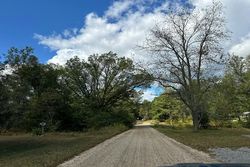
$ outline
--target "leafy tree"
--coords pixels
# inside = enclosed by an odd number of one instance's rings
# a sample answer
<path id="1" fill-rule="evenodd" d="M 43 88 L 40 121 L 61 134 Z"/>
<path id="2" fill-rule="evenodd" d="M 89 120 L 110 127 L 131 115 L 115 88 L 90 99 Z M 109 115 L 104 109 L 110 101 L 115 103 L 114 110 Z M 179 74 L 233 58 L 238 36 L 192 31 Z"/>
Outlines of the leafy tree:
<path id="1" fill-rule="evenodd" d="M 5 71 L 4 63 L 0 62 L 0 129 L 6 129 L 8 126 L 8 121 L 10 118 L 10 113 L 8 111 L 8 107 L 9 107 L 8 103 L 9 99 L 7 87 L 5 80 L 4 69 Z"/>
<path id="2" fill-rule="evenodd" d="M 26 111 L 28 110 L 29 102 L 33 94 L 32 86 L 29 83 L 26 78 L 26 76 L 28 76 L 27 72 L 25 75 L 25 68 L 29 66 L 33 66 L 38 63 L 37 62 L 37 58 L 33 55 L 33 51 L 31 48 L 27 47 L 25 48 L 20 50 L 16 48 L 11 48 L 5 56 L 6 57 L 6 61 L 4 62 L 6 69 L 4 77 L 5 84 L 5 88 L 8 95 L 7 94 L 8 98 L 7 104 L 8 106 L 5 110 L 6 113 L 8 113 L 8 118 L 10 119 L 6 119 L 6 123 L 7 121 L 9 125 L 7 128 L 22 128 L 23 122 L 23 117 Z"/>
<path id="3" fill-rule="evenodd" d="M 182 109 L 182 102 L 176 97 L 173 94 L 165 93 L 155 98 L 152 102 L 150 111 L 150 115 L 152 115 L 153 119 L 156 119 L 160 121 L 164 121 L 168 119 L 173 120 L 177 120 L 184 117 L 184 113 Z"/>
<path id="4" fill-rule="evenodd" d="M 240 122 L 242 113 L 250 110 L 250 106 L 249 103 L 250 99 L 249 86 L 250 81 L 249 72 L 250 74 L 248 63 L 248 58 L 245 59 L 237 56 L 233 55 L 228 62 L 226 74 L 224 75 L 222 79 L 218 80 L 217 84 L 213 88 L 210 93 L 210 98 L 209 103 L 211 113 L 214 119 L 221 120 L 231 120 L 237 117 Z"/>
<path id="5" fill-rule="evenodd" d="M 4 101 L 0 101 L 5 103 L 2 113 L 5 113 L 5 116 L 0 117 L 5 121 L 5 128 L 24 128 L 31 131 L 33 127 L 38 127 L 40 122 L 46 122 L 49 129 L 55 129 L 55 126 L 63 121 L 57 118 L 62 118 L 59 113 L 66 113 L 65 109 L 66 110 L 69 108 L 67 104 L 68 96 L 63 92 L 64 90 L 60 85 L 58 81 L 61 70 L 57 69 L 55 66 L 49 65 L 40 64 L 36 56 L 34 56 L 32 48 L 27 47 L 23 49 L 11 48 L 6 55 L 5 67 L 6 65 L 8 71 L 5 75 L 1 77 L 1 89 L 5 92 L 1 94 L 1 98 L 6 100 Z"/>
<path id="6" fill-rule="evenodd" d="M 91 122 L 96 122 L 100 121 L 101 117 L 107 117 L 111 114 L 110 112 L 119 105 L 121 101 L 127 101 L 135 95 L 135 90 L 133 89 L 137 87 L 146 86 L 149 82 L 150 76 L 144 71 L 140 69 L 135 68 L 133 64 L 132 60 L 124 58 L 119 58 L 115 53 L 109 52 L 110 53 L 103 54 L 99 56 L 97 55 L 93 55 L 89 57 L 88 61 L 81 60 L 76 57 L 68 61 L 65 68 L 65 75 L 63 76 L 63 80 L 66 86 L 72 91 L 72 95 L 75 99 L 79 99 L 81 107 L 89 114 L 91 118 L 95 119 L 97 120 L 91 120 Z M 111 121 L 105 120 L 108 121 L 104 124 L 110 124 Z"/>
<path id="7" fill-rule="evenodd" d="M 147 119 L 151 119 L 153 117 L 150 115 L 151 103 L 151 102 L 147 100 L 144 100 L 141 105 L 140 107 L 140 111 L 139 114 L 140 118 L 147 120 Z"/>

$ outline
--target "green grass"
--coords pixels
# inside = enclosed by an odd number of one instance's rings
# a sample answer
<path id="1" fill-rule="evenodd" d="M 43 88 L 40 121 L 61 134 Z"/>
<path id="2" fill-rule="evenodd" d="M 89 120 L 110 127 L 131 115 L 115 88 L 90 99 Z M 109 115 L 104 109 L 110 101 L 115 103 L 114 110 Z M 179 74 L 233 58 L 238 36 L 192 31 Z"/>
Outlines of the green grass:
<path id="1" fill-rule="evenodd" d="M 122 126 L 118 126 L 116 127 L 110 127 L 106 128 L 96 131 L 93 130 L 85 133 L 50 133 L 43 136 L 32 136 L 31 134 L 7 135 L 0 135 L 0 166 L 9 167 L 15 166 L 24 167 L 34 167 L 55 166 L 88 149 L 109 138 L 128 129 Z"/>
<path id="2" fill-rule="evenodd" d="M 246 147 L 250 147 L 250 138 L 248 138 L 242 135 L 250 135 L 250 131 L 249 129 L 239 128 L 235 129 L 237 128 L 232 129 L 230 128 L 202 130 L 195 132 L 190 128 L 172 128 L 167 126 L 161 125 L 163 126 L 154 126 L 154 128 L 166 135 L 182 143 L 191 147 L 202 151 L 209 152 L 208 148 L 226 147 L 233 148 Z"/>

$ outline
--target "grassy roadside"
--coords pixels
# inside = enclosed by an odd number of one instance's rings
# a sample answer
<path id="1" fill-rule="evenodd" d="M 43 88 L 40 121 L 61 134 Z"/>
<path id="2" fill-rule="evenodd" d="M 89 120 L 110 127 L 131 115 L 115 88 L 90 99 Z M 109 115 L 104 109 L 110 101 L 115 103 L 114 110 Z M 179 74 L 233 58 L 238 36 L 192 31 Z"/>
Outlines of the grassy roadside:
<path id="1" fill-rule="evenodd" d="M 94 146 L 115 135 L 127 130 L 127 128 L 123 126 L 117 126 L 115 127 L 109 127 L 96 131 L 91 131 L 84 133 L 50 133 L 43 136 L 34 136 L 27 134 L 8 136 L 7 135 L 3 136 L 0 135 L 0 166 L 9 167 L 17 166 L 22 167 L 30 167 L 55 166 L 72 157 Z"/>
<path id="2" fill-rule="evenodd" d="M 153 127 L 162 133 L 180 142 L 191 147 L 205 152 L 209 152 L 208 148 L 226 147 L 233 148 L 246 147 L 250 147 L 250 138 L 248 138 L 242 135 L 250 135 L 250 130 L 248 129 L 241 128 L 235 129 L 228 128 L 212 130 L 200 130 L 199 132 L 195 132 L 190 128 L 172 128 L 168 126 L 160 125 L 156 126 Z"/>

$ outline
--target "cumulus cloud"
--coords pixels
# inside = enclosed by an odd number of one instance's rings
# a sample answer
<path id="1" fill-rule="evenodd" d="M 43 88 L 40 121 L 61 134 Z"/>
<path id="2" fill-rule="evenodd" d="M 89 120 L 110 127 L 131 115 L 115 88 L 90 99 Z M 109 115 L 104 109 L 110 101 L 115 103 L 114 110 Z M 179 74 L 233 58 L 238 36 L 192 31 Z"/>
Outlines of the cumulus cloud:
<path id="1" fill-rule="evenodd" d="M 229 52 L 232 54 L 240 56 L 245 57 L 250 55 L 250 35 L 249 33 L 246 37 L 242 38 L 240 42 L 232 47 Z"/>
<path id="2" fill-rule="evenodd" d="M 83 27 L 78 29 L 68 29 L 57 35 L 45 36 L 37 34 L 35 36 L 39 41 L 40 44 L 47 46 L 52 50 L 56 51 L 56 55 L 47 62 L 52 63 L 64 64 L 69 58 L 76 56 L 86 59 L 90 55 L 96 53 L 102 53 L 110 51 L 118 53 L 118 55 L 132 58 L 135 60 L 143 59 L 143 54 L 146 54 L 136 47 L 144 42 L 149 30 L 159 21 L 163 19 L 169 6 L 172 1 L 168 0 L 162 1 L 162 3 L 156 3 L 156 0 L 127 0 L 125 1 L 115 1 L 106 11 L 103 16 L 99 16 L 94 13 L 90 13 L 85 17 L 85 21 Z M 250 19 L 246 19 L 250 14 L 250 0 L 221 0 L 225 7 L 225 13 L 228 23 L 228 27 L 232 32 L 232 40 L 224 45 L 232 53 L 242 56 L 248 55 L 250 52 L 250 46 L 249 48 L 250 39 L 249 35 L 250 31 Z M 202 8 L 212 3 L 212 0 L 189 0 L 189 2 L 198 8 Z M 176 3 L 180 3 L 180 1 L 176 1 Z"/>
<path id="3" fill-rule="evenodd" d="M 136 60 L 140 59 L 144 53 L 136 46 L 142 45 L 148 33 L 149 29 L 153 27 L 159 20 L 163 18 L 162 7 L 166 7 L 168 3 L 164 3 L 149 9 L 150 4 L 154 3 L 154 0 L 148 0 L 147 6 L 144 0 L 139 0 L 135 1 L 129 0 L 127 1 L 117 1 L 107 10 L 103 16 L 99 16 L 94 13 L 89 13 L 85 18 L 84 26 L 77 31 L 77 30 L 72 31 L 66 30 L 62 33 L 57 35 L 45 36 L 39 34 L 35 34 L 35 38 L 38 39 L 40 44 L 47 46 L 52 50 L 56 51 L 56 55 L 48 61 L 49 63 L 64 64 L 69 59 L 75 56 L 78 56 L 85 59 L 90 55 L 96 53 L 102 53 L 112 51 L 117 53 L 121 56 L 125 56 Z"/>
<path id="4" fill-rule="evenodd" d="M 154 89 L 147 89 L 143 92 L 142 99 L 144 100 L 151 101 L 155 100 L 153 99 L 159 95 L 157 95 L 155 94 Z"/>
<path id="5" fill-rule="evenodd" d="M 156 83 L 155 83 L 151 85 L 151 87 L 143 91 L 142 97 L 142 101 L 143 100 L 153 101 L 155 97 L 157 97 L 164 92 L 164 89 Z"/>
<path id="6" fill-rule="evenodd" d="M 87 59 L 89 55 L 97 53 L 101 54 L 102 53 L 112 51 L 117 53 L 121 56 L 125 56 L 131 58 L 136 61 L 144 58 L 146 53 L 140 50 L 137 46 L 142 45 L 149 31 L 155 24 L 164 19 L 165 16 L 169 7 L 174 4 L 181 5 L 181 0 L 172 1 L 168 0 L 156 1 L 158 0 L 117 0 L 107 9 L 101 17 L 92 12 L 86 15 L 83 27 L 76 29 L 68 29 L 58 34 L 53 34 L 49 36 L 44 36 L 39 34 L 35 34 L 35 38 L 39 40 L 39 43 L 48 47 L 56 52 L 56 55 L 51 58 L 47 63 L 64 64 L 69 59 L 75 56 L 85 59 Z M 250 0 L 220 0 L 225 7 L 225 15 L 229 29 L 232 33 L 232 38 L 230 42 L 225 43 L 225 48 L 232 53 L 241 56 L 245 56 L 250 54 L 250 19 L 247 18 L 250 16 Z M 193 4 L 198 9 L 203 8 L 212 3 L 213 0 L 186 0 L 186 2 Z M 152 101 L 157 95 L 155 89 L 151 88 L 144 91 L 143 98 Z"/>
<path id="7" fill-rule="evenodd" d="M 133 1 L 132 0 L 129 0 L 125 1 L 115 1 L 112 6 L 111 5 L 107 11 L 106 10 L 105 16 L 113 18 L 120 18 L 122 14 L 126 12 L 133 4 Z"/>

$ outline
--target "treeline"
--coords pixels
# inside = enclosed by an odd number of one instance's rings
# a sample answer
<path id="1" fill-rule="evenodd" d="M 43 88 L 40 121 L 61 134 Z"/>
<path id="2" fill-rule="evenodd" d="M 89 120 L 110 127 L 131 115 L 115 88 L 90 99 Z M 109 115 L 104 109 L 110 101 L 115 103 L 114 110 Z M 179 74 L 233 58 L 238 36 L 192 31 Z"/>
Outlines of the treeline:
<path id="1" fill-rule="evenodd" d="M 250 128 L 250 56 L 245 58 L 237 56 L 231 56 L 231 58 L 227 61 L 225 74 L 219 77 L 212 78 L 213 82 L 209 86 L 204 98 L 202 102 L 203 106 L 202 110 L 203 114 L 202 120 L 200 122 L 200 126 L 204 128 L 208 128 L 209 126 L 224 127 L 237 127 L 241 126 Z M 145 119 L 152 119 L 157 120 L 162 122 L 167 121 L 167 122 L 172 121 L 177 122 L 184 122 L 191 119 L 191 112 L 189 109 L 182 101 L 173 89 L 167 89 L 161 96 L 157 97 L 151 102 L 145 101 L 141 104 L 140 111 L 140 116 Z"/>
<path id="2" fill-rule="evenodd" d="M 27 47 L 23 49 L 11 48 L 5 56 L 4 61 L 0 62 L 0 118 L 0 130 L 9 130 L 11 129 L 32 131 L 40 128 L 41 123 L 46 123 L 45 130 L 54 131 L 65 131 L 70 130 L 81 131 L 90 128 L 97 128 L 117 124 L 122 124 L 131 127 L 138 116 L 139 98 L 139 94 L 133 89 L 136 87 L 143 87 L 149 85 L 150 77 L 144 70 L 136 68 L 131 60 L 126 58 L 121 58 L 112 52 L 100 55 L 91 55 L 87 61 L 81 60 L 77 57 L 71 59 L 63 66 L 51 64 L 42 64 L 34 54 L 32 48 Z"/>

